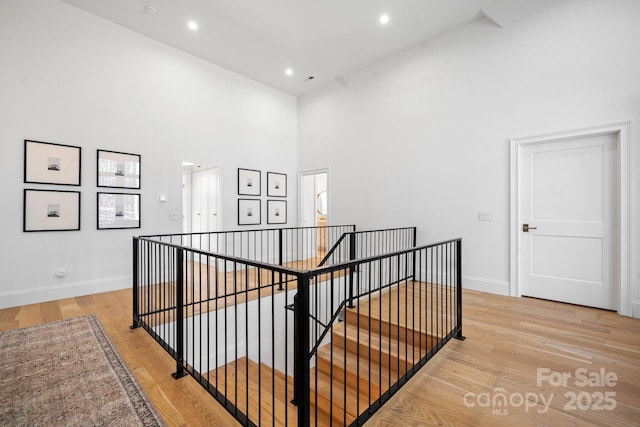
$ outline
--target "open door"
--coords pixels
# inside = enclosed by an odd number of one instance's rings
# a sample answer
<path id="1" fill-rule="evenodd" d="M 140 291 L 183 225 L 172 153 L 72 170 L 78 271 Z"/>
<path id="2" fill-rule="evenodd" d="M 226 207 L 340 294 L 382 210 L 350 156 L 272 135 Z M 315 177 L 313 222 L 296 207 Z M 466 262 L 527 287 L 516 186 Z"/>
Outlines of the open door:
<path id="1" fill-rule="evenodd" d="M 329 205 L 328 182 L 328 170 L 319 171 L 305 172 L 301 174 L 301 195 L 300 195 L 302 227 L 319 227 L 314 239 L 310 239 L 305 248 L 310 252 L 309 257 L 318 257 L 322 258 L 326 253 L 327 249 L 327 232 L 325 227 L 329 225 Z"/>

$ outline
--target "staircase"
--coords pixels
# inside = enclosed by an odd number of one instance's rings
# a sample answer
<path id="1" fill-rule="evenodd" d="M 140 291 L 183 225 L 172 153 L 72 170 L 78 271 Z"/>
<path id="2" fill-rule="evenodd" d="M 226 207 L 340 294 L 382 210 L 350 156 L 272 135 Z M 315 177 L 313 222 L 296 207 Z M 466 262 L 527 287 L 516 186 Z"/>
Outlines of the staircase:
<path id="1" fill-rule="evenodd" d="M 349 425 L 368 410 L 370 406 L 389 390 L 437 344 L 438 337 L 428 333 L 426 307 L 414 309 L 410 297 L 420 290 L 412 282 L 368 299 L 354 308 L 346 309 L 343 322 L 334 324 L 330 332 L 331 342 L 319 348 L 313 361 L 315 365 L 310 372 L 310 403 L 311 425 L 326 426 L 331 425 L 340 426 Z M 243 358 L 207 373 L 209 383 L 225 396 L 227 401 L 247 416 L 254 423 L 261 426 L 297 426 L 297 407 L 290 402 L 293 398 L 293 378 L 264 364 L 259 364 L 247 358 Z M 420 284 L 420 289 L 424 290 L 424 284 Z"/>

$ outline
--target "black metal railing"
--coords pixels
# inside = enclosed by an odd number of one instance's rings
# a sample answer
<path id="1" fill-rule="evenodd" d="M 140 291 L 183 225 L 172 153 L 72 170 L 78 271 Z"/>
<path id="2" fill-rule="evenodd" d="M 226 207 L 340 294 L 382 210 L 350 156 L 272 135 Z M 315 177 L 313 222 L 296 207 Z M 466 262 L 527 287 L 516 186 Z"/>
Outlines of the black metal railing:
<path id="1" fill-rule="evenodd" d="M 296 401 L 310 401 L 312 425 L 361 425 L 453 337 L 462 338 L 461 239 L 439 243 L 366 258 L 330 266 L 310 272 L 308 291 L 309 307 L 301 305 L 297 309 L 309 313 L 309 352 L 306 360 L 297 357 L 295 372 L 309 372 L 309 387 L 303 388 L 302 383 L 295 387 Z M 352 280 L 351 275 L 353 271 L 357 272 Z M 300 289 L 298 299 L 302 298 Z"/>
<path id="2" fill-rule="evenodd" d="M 454 240 L 434 245 L 392 251 L 396 242 L 405 242 L 404 238 L 386 240 L 387 244 L 371 244 L 361 251 L 381 252 L 377 255 L 311 269 L 298 269 L 187 246 L 195 242 L 185 235 L 134 237 L 133 327 L 143 326 L 176 360 L 175 378 L 190 374 L 243 425 L 358 425 L 363 423 L 409 378 L 452 337 L 461 337 L 461 240 Z"/>
<path id="3" fill-rule="evenodd" d="M 288 425 L 297 422 L 297 409 L 287 401 L 287 395 L 293 396 L 293 382 L 284 379 L 293 377 L 293 325 L 285 306 L 291 304 L 302 274 L 290 268 L 217 254 L 144 237 L 134 238 L 135 269 L 134 280 L 134 326 L 140 326 L 147 330 L 176 361 L 175 378 L 190 374 L 217 400 L 244 425 Z M 260 400 L 251 400 L 258 395 Z"/>
<path id="4" fill-rule="evenodd" d="M 411 227 L 387 229 L 359 231 L 355 231 L 355 226 L 353 231 L 348 231 L 341 235 L 317 265 L 319 267 L 368 257 L 385 253 L 398 251 L 415 247 L 417 243 L 416 239 L 417 233 L 416 227 Z"/>
<path id="5" fill-rule="evenodd" d="M 336 242 L 343 238 L 344 234 L 355 231 L 355 225 L 338 225 L 335 226 L 278 228 L 192 233 L 166 234 L 145 236 L 145 238 L 228 256 L 304 270 L 314 268 L 318 265 L 319 261 L 324 258 L 328 249 L 334 246 Z"/>

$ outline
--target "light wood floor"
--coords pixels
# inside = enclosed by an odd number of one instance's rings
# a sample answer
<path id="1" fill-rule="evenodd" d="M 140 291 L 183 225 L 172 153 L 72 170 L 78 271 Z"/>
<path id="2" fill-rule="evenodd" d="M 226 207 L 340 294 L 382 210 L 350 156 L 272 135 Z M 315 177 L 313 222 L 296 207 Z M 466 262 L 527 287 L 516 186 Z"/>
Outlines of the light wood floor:
<path id="1" fill-rule="evenodd" d="M 452 340 L 366 424 L 373 426 L 397 426 L 401 425 L 496 426 L 546 425 L 555 426 L 640 426 L 640 319 L 625 318 L 611 312 L 527 298 L 516 299 L 469 291 L 464 291 L 463 325 L 466 342 Z M 0 330 L 8 330 L 95 312 L 124 359 L 169 426 L 237 426 L 235 420 L 190 377 L 174 380 L 170 375 L 175 369 L 175 362 L 141 329 L 131 331 L 131 291 L 124 290 L 0 310 Z M 575 375 L 579 367 L 588 375 L 599 375 L 602 369 L 617 376 L 615 386 L 580 386 Z M 565 386 L 552 386 L 545 380 L 538 386 L 538 369 L 547 369 L 549 374 L 570 373 Z M 486 405 L 484 398 L 504 392 L 508 400 L 506 406 Z M 616 406 L 614 410 L 579 409 L 598 403 L 600 393 L 615 393 L 599 406 Z M 570 409 L 572 395 L 580 396 L 574 411 Z M 552 402 L 545 412 L 540 397 Z"/>

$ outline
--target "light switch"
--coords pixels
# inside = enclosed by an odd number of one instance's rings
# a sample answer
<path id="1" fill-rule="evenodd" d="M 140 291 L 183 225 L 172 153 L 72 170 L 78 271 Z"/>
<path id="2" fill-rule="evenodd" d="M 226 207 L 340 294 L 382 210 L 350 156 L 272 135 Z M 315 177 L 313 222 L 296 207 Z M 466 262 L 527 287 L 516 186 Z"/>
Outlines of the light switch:
<path id="1" fill-rule="evenodd" d="M 478 220 L 481 221 L 492 221 L 493 219 L 493 215 L 492 211 L 479 211 L 478 214 Z"/>
<path id="2" fill-rule="evenodd" d="M 158 194 L 158 201 L 161 202 L 167 202 L 167 194 Z"/>

